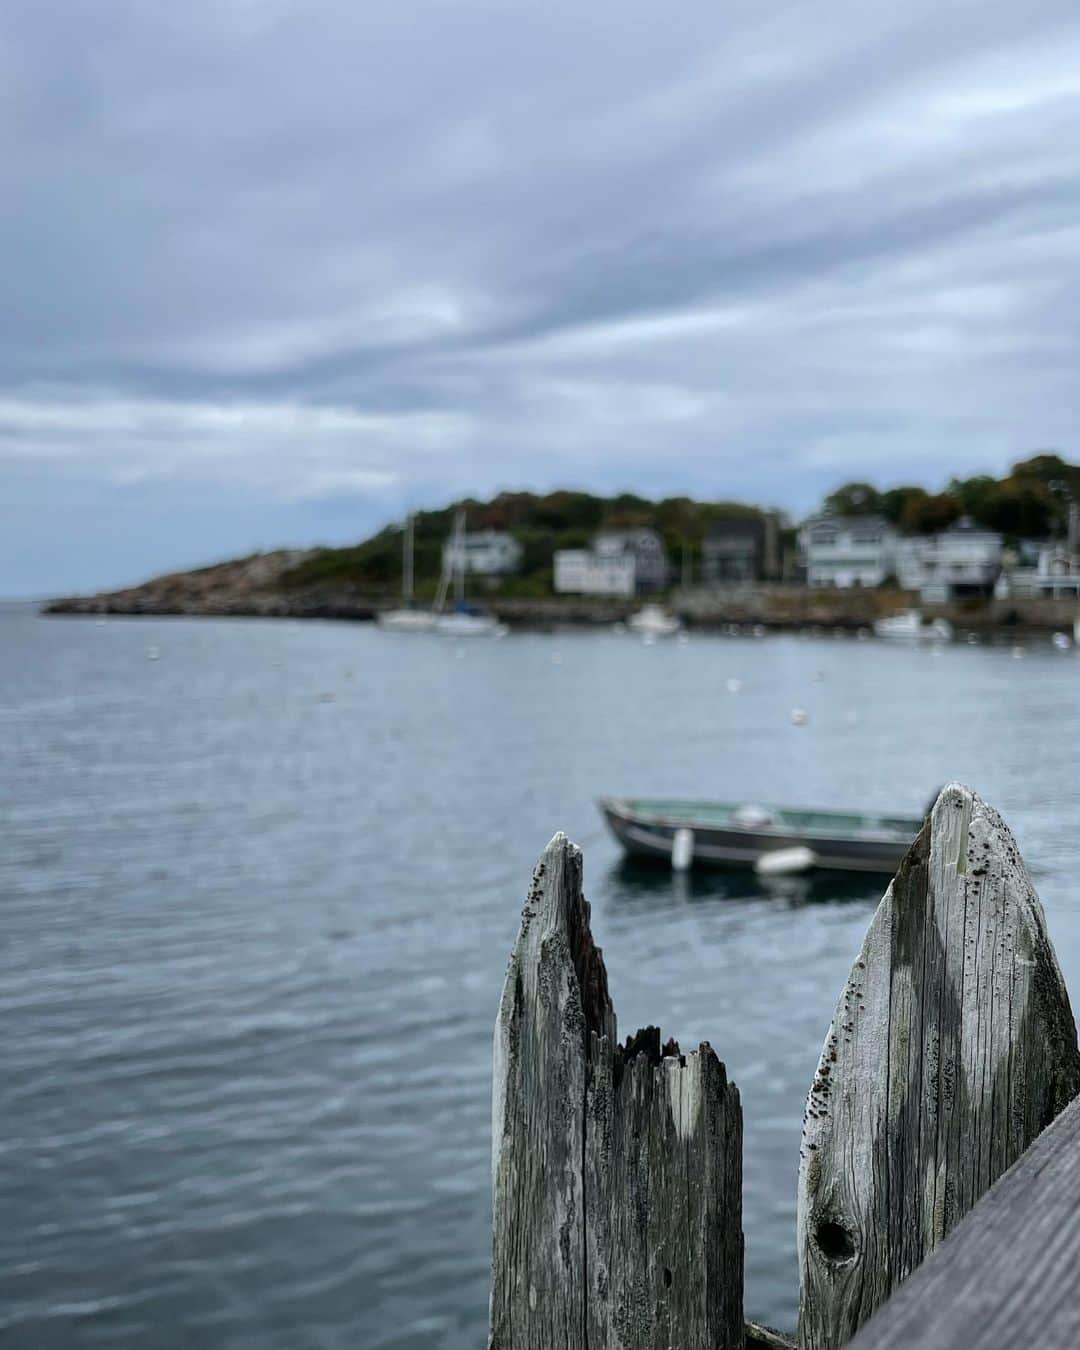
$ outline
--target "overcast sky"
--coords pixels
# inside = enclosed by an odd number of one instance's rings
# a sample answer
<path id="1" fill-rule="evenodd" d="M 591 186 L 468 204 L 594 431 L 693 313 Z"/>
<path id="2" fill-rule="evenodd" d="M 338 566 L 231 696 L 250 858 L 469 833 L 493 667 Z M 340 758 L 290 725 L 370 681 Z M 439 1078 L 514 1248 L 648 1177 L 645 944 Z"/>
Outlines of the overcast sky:
<path id="1" fill-rule="evenodd" d="M 753 499 L 803 511 L 848 477 L 942 484 L 951 472 L 1001 471 L 1014 457 L 1051 445 L 1076 458 L 1080 381 L 1080 7 L 1075 0 L 796 3 L 480 0 L 127 0 L 5 0 L 0 30 L 0 594 L 38 594 L 111 585 L 264 546 L 356 539 L 407 508 L 500 489 L 562 486 Z"/>

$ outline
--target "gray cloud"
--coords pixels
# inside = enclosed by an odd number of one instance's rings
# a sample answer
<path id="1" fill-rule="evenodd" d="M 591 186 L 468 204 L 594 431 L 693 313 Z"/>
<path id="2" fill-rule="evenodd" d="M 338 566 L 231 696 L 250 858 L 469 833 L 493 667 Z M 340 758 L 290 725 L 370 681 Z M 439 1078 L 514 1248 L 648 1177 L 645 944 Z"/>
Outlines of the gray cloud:
<path id="1" fill-rule="evenodd" d="M 0 295 L 0 593 L 95 586 L 261 544 L 352 538 L 406 507 L 467 491 L 561 484 L 758 498 L 802 510 L 844 475 L 939 482 L 951 471 L 995 470 L 1037 445 L 1074 446 L 1080 286 L 1080 14 L 1071 2 L 888 6 L 882 3 L 692 5 L 662 12 L 637 0 L 539 8 L 473 0 L 300 5 L 278 0 L 197 1 L 177 11 L 116 0 L 85 8 L 11 0 L 0 17 Z"/>

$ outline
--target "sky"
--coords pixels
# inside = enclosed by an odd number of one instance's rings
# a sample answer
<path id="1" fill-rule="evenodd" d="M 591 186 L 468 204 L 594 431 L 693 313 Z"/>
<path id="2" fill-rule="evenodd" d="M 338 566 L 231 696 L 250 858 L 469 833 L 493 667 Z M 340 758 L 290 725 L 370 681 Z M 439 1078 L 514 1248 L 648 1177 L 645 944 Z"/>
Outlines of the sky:
<path id="1" fill-rule="evenodd" d="M 0 18 L 0 596 L 83 592 L 266 547 L 352 541 L 410 509 L 505 489 L 566 487 L 758 501 L 801 514 L 849 478 L 941 486 L 952 473 L 998 472 L 1036 449 L 1054 447 L 1075 460 L 1080 396 L 1080 13 L 1076 0 L 748 2 L 565 0 L 184 0 L 5 0 Z"/>

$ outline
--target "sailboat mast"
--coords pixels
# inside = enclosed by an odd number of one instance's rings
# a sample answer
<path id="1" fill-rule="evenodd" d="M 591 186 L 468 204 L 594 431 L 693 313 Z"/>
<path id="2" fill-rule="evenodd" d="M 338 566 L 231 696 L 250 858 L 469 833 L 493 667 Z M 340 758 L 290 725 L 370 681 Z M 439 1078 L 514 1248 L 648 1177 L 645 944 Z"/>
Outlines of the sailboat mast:
<path id="1" fill-rule="evenodd" d="M 457 546 L 455 555 L 456 561 L 456 579 L 455 596 L 459 605 L 463 603 L 465 592 L 465 513 L 462 509 L 457 516 L 456 526 Z"/>
<path id="2" fill-rule="evenodd" d="M 414 584 L 414 526 L 413 517 L 410 513 L 406 519 L 403 543 L 403 598 L 407 605 L 412 603 Z"/>

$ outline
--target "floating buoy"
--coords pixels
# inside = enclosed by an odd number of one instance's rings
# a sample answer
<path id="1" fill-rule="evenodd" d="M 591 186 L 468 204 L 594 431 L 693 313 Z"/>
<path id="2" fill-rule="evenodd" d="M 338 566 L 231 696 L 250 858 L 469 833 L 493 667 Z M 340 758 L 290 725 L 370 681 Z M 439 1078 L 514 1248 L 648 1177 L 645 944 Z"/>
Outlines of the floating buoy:
<path id="1" fill-rule="evenodd" d="M 1024 648 L 1020 645 L 1014 645 L 1011 652 L 1013 659 L 1021 659 L 1025 656 Z"/>
<path id="2" fill-rule="evenodd" d="M 791 714 L 791 720 L 794 725 L 799 726 L 805 725 L 808 721 L 808 714 L 805 709 L 797 707 L 792 709 Z"/>
<path id="3" fill-rule="evenodd" d="M 161 654 L 159 646 L 152 645 L 147 647 L 145 655 L 147 660 L 155 661 L 159 659 Z"/>
<path id="4" fill-rule="evenodd" d="M 1053 633 L 1052 644 L 1059 650 L 1067 650 L 1071 647 L 1072 642 L 1068 634 L 1062 631 Z"/>
<path id="5" fill-rule="evenodd" d="M 738 694 L 742 687 L 742 681 L 734 677 L 730 677 L 726 682 L 727 691 L 732 694 Z"/>
<path id="6" fill-rule="evenodd" d="M 795 846 L 767 852 L 755 861 L 754 870 L 759 876 L 779 876 L 803 873 L 812 869 L 817 864 L 817 856 L 808 846 Z"/>
<path id="7" fill-rule="evenodd" d="M 763 624 L 756 624 L 753 629 L 753 636 L 756 638 L 763 638 L 766 634 L 766 630 Z"/>
<path id="8" fill-rule="evenodd" d="M 685 827 L 680 827 L 675 831 L 672 843 L 671 863 L 673 871 L 687 871 L 692 864 L 694 848 L 694 833 L 692 829 Z"/>

